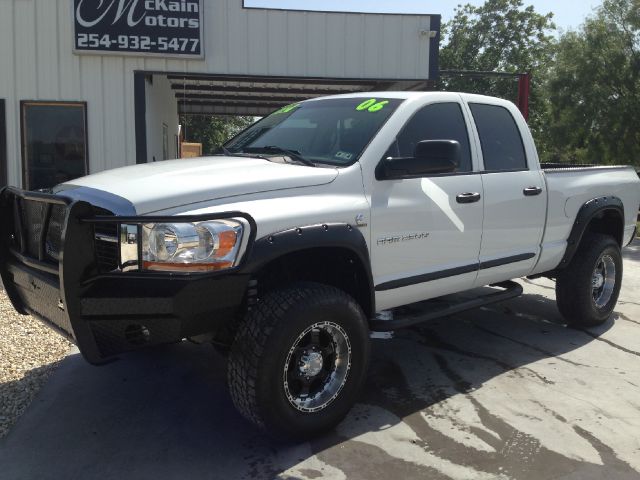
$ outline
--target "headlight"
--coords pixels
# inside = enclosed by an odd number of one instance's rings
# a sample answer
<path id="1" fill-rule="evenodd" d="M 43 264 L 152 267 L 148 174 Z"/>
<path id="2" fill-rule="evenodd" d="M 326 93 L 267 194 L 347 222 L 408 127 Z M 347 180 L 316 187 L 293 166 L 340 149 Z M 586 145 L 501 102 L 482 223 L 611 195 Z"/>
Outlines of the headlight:
<path id="1" fill-rule="evenodd" d="M 244 229 L 243 223 L 235 220 L 214 220 L 196 223 L 175 223 L 143 224 L 142 229 L 142 268 L 146 270 L 163 271 L 194 272 L 213 271 L 227 269 L 236 266 Z"/>

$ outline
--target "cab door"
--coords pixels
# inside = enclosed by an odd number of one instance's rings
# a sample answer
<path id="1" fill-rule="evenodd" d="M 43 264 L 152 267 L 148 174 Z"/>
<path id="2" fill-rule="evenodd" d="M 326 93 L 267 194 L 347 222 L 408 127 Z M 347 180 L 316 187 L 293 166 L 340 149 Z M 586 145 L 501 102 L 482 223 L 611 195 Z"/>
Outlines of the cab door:
<path id="1" fill-rule="evenodd" d="M 468 118 L 460 101 L 426 104 L 407 122 L 384 157 L 411 157 L 418 142 L 425 140 L 455 140 L 460 143 L 462 155 L 458 170 L 454 173 L 396 180 L 374 180 L 371 195 L 371 250 L 377 309 L 382 310 L 471 288 L 476 278 L 482 230 L 483 207 L 484 203 L 481 176 L 474 167 L 472 147 L 469 137 Z"/>
<path id="2" fill-rule="evenodd" d="M 468 103 L 475 122 L 484 166 L 482 177 L 484 192 L 484 218 L 479 270 L 476 287 L 528 275 L 532 271 L 538 259 L 546 220 L 547 199 L 546 184 L 539 168 L 531 137 L 525 144 L 523 133 L 529 135 L 526 123 L 514 106 L 511 111 L 503 104 L 482 103 Z"/>

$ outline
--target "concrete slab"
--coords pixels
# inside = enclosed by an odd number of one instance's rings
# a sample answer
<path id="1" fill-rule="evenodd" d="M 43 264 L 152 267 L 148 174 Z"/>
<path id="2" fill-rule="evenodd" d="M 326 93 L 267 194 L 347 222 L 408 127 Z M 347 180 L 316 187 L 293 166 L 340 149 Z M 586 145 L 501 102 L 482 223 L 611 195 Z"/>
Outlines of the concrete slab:
<path id="1" fill-rule="evenodd" d="M 209 347 L 184 344 L 128 356 L 115 363 L 98 368 L 87 365 L 76 353 L 69 356 L 7 438 L 0 442 L 0 478 L 5 479 L 272 479 L 481 478 L 562 479 L 640 479 L 640 243 L 625 253 L 625 282 L 616 317 L 600 328 L 581 331 L 565 328 L 555 306 L 552 281 L 524 281 L 525 296 L 511 301 L 434 322 L 396 334 L 392 339 L 374 339 L 374 354 L 367 387 L 355 409 L 333 434 L 301 445 L 280 445 L 259 434 L 234 411 L 224 384 L 224 372 L 215 353 Z"/>

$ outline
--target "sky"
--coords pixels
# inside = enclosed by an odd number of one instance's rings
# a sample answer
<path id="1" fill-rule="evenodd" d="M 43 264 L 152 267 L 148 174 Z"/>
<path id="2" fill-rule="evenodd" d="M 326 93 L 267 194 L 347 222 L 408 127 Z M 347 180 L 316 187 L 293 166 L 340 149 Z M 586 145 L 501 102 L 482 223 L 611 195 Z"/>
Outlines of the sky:
<path id="1" fill-rule="evenodd" d="M 456 5 L 470 3 L 476 5 L 482 5 L 484 0 L 361 0 L 245 0 L 245 6 L 250 7 L 297 9 L 310 10 L 345 11 L 399 13 L 441 14 L 444 22 L 452 18 Z M 587 16 L 592 13 L 593 9 L 601 4 L 601 0 L 525 0 L 524 5 L 533 5 L 539 13 L 553 12 L 555 22 L 558 28 L 565 31 L 579 27 Z"/>

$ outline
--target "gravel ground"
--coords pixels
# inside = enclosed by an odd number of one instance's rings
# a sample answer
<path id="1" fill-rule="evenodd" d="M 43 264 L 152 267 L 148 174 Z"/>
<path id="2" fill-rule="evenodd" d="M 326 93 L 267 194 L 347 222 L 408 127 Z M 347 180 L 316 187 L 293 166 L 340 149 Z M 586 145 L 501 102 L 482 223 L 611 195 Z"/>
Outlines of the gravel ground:
<path id="1" fill-rule="evenodd" d="M 41 387 L 54 370 L 57 364 L 67 353 L 71 345 L 67 340 L 32 317 L 21 315 L 15 312 L 4 291 L 0 288 L 0 438 L 6 435 L 19 416 L 25 411 Z"/>

